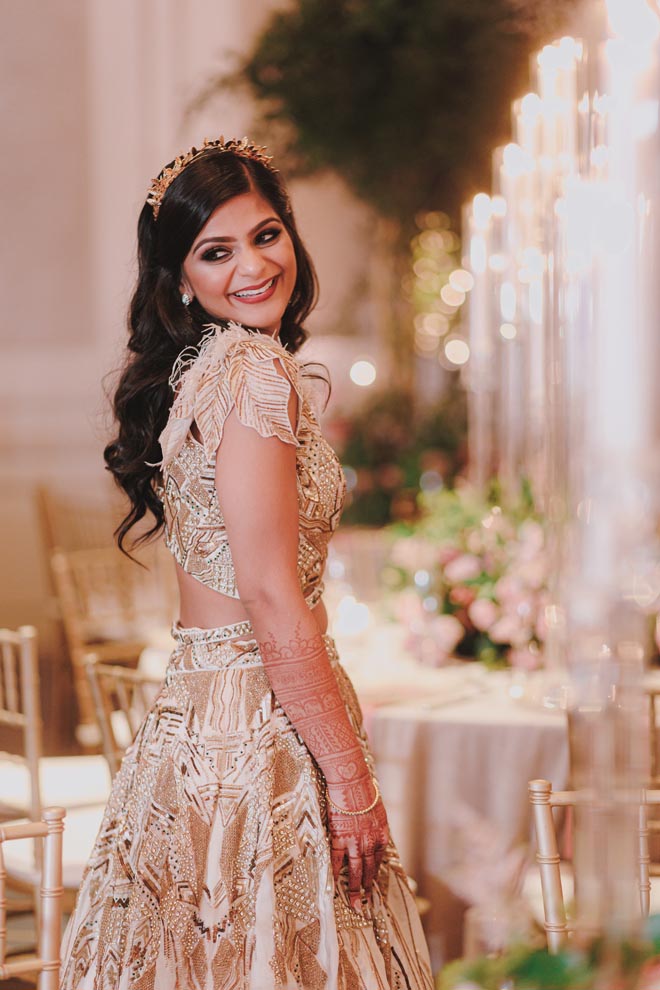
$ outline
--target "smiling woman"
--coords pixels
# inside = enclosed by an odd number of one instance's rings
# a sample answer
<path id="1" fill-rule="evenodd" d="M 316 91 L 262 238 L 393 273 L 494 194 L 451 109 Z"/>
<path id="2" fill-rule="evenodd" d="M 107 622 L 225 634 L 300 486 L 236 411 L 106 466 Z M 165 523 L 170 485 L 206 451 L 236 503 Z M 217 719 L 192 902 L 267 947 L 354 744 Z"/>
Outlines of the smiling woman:
<path id="1" fill-rule="evenodd" d="M 327 990 L 431 990 L 430 964 L 413 898 L 393 844 L 357 702 L 326 626 L 322 580 L 331 536 L 338 525 L 346 489 L 340 462 L 321 434 L 305 369 L 293 355 L 306 336 L 301 324 L 315 302 L 314 269 L 297 232 L 284 184 L 263 151 L 248 142 L 218 140 L 176 159 L 155 179 L 139 221 L 140 274 L 130 313 L 129 359 L 114 400 L 120 435 L 106 450 L 107 465 L 131 500 L 131 510 L 118 531 L 120 546 L 134 522 L 150 511 L 174 558 L 180 587 L 180 617 L 165 682 L 121 765 L 64 940 L 62 990 L 117 990 L 121 988 L 275 990 L 323 987 Z"/>
<path id="2" fill-rule="evenodd" d="M 297 265 L 292 239 L 279 217 L 273 216 L 272 207 L 257 191 L 250 191 L 231 200 L 215 210 L 200 232 L 183 263 L 183 276 L 180 287 L 191 301 L 196 298 L 208 313 L 219 319 L 231 319 L 259 327 L 273 336 L 277 334 L 296 281 Z"/>

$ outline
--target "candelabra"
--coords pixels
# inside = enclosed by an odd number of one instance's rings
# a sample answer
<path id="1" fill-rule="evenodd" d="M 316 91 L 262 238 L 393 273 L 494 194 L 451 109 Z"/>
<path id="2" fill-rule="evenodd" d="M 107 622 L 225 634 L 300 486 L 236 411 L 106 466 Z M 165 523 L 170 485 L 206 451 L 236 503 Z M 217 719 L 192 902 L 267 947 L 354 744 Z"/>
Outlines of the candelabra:
<path id="1" fill-rule="evenodd" d="M 576 864 L 582 925 L 622 935 L 633 933 L 639 917 L 634 886 L 636 855 L 636 803 L 646 778 L 644 667 L 648 652 L 648 613 L 660 609 L 660 571 L 657 535 L 660 470 L 660 394 L 655 384 L 660 368 L 658 268 L 660 264 L 660 16 L 648 0 L 607 0 L 607 30 L 596 15 L 580 39 L 565 37 L 544 48 L 532 61 L 532 89 L 512 106 L 513 141 L 494 152 L 492 194 L 480 193 L 464 210 L 465 263 L 474 277 L 468 315 L 471 471 L 474 482 L 482 487 L 494 471 L 500 477 L 505 498 L 515 498 L 522 477 L 530 481 L 538 507 L 546 513 L 552 579 L 545 661 L 564 679 L 568 690 L 573 784 L 589 799 L 578 802 Z"/>

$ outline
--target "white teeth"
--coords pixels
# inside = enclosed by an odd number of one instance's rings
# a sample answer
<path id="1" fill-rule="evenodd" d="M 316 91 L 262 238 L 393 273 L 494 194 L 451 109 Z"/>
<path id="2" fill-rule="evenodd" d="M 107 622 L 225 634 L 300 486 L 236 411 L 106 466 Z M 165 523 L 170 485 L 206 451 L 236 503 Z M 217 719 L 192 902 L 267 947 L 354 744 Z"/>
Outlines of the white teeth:
<path id="1" fill-rule="evenodd" d="M 248 290 L 241 292 L 237 292 L 233 294 L 240 298 L 246 297 L 250 297 L 262 294 L 269 290 L 272 285 L 274 281 L 274 276 L 267 284 L 262 287 L 258 289 L 252 290 Z"/>

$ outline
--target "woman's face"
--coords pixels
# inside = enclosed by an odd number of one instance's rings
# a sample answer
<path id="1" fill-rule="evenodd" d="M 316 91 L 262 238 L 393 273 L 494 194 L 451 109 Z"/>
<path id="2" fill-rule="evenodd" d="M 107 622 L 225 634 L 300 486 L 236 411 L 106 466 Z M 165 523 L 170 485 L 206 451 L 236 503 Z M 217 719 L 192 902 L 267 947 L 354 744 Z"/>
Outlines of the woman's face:
<path id="1" fill-rule="evenodd" d="M 234 320 L 276 336 L 296 281 L 297 267 L 293 244 L 288 232 L 270 204 L 255 190 L 235 197 L 215 210 L 197 236 L 183 264 L 180 290 L 196 299 L 209 314 L 219 319 Z"/>

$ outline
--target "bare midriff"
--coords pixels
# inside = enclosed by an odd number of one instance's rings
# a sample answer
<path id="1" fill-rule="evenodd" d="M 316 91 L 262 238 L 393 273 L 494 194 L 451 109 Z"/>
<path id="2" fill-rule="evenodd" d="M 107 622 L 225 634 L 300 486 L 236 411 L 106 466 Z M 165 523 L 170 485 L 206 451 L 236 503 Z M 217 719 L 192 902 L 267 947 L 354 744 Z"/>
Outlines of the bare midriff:
<path id="1" fill-rule="evenodd" d="M 175 562 L 180 601 L 179 622 L 182 627 L 212 628 L 244 621 L 249 619 L 248 613 L 240 600 L 227 596 L 208 587 L 191 575 L 185 572 L 181 566 Z M 316 621 L 321 635 L 327 631 L 328 619 L 324 603 L 321 599 L 310 612 Z"/>

